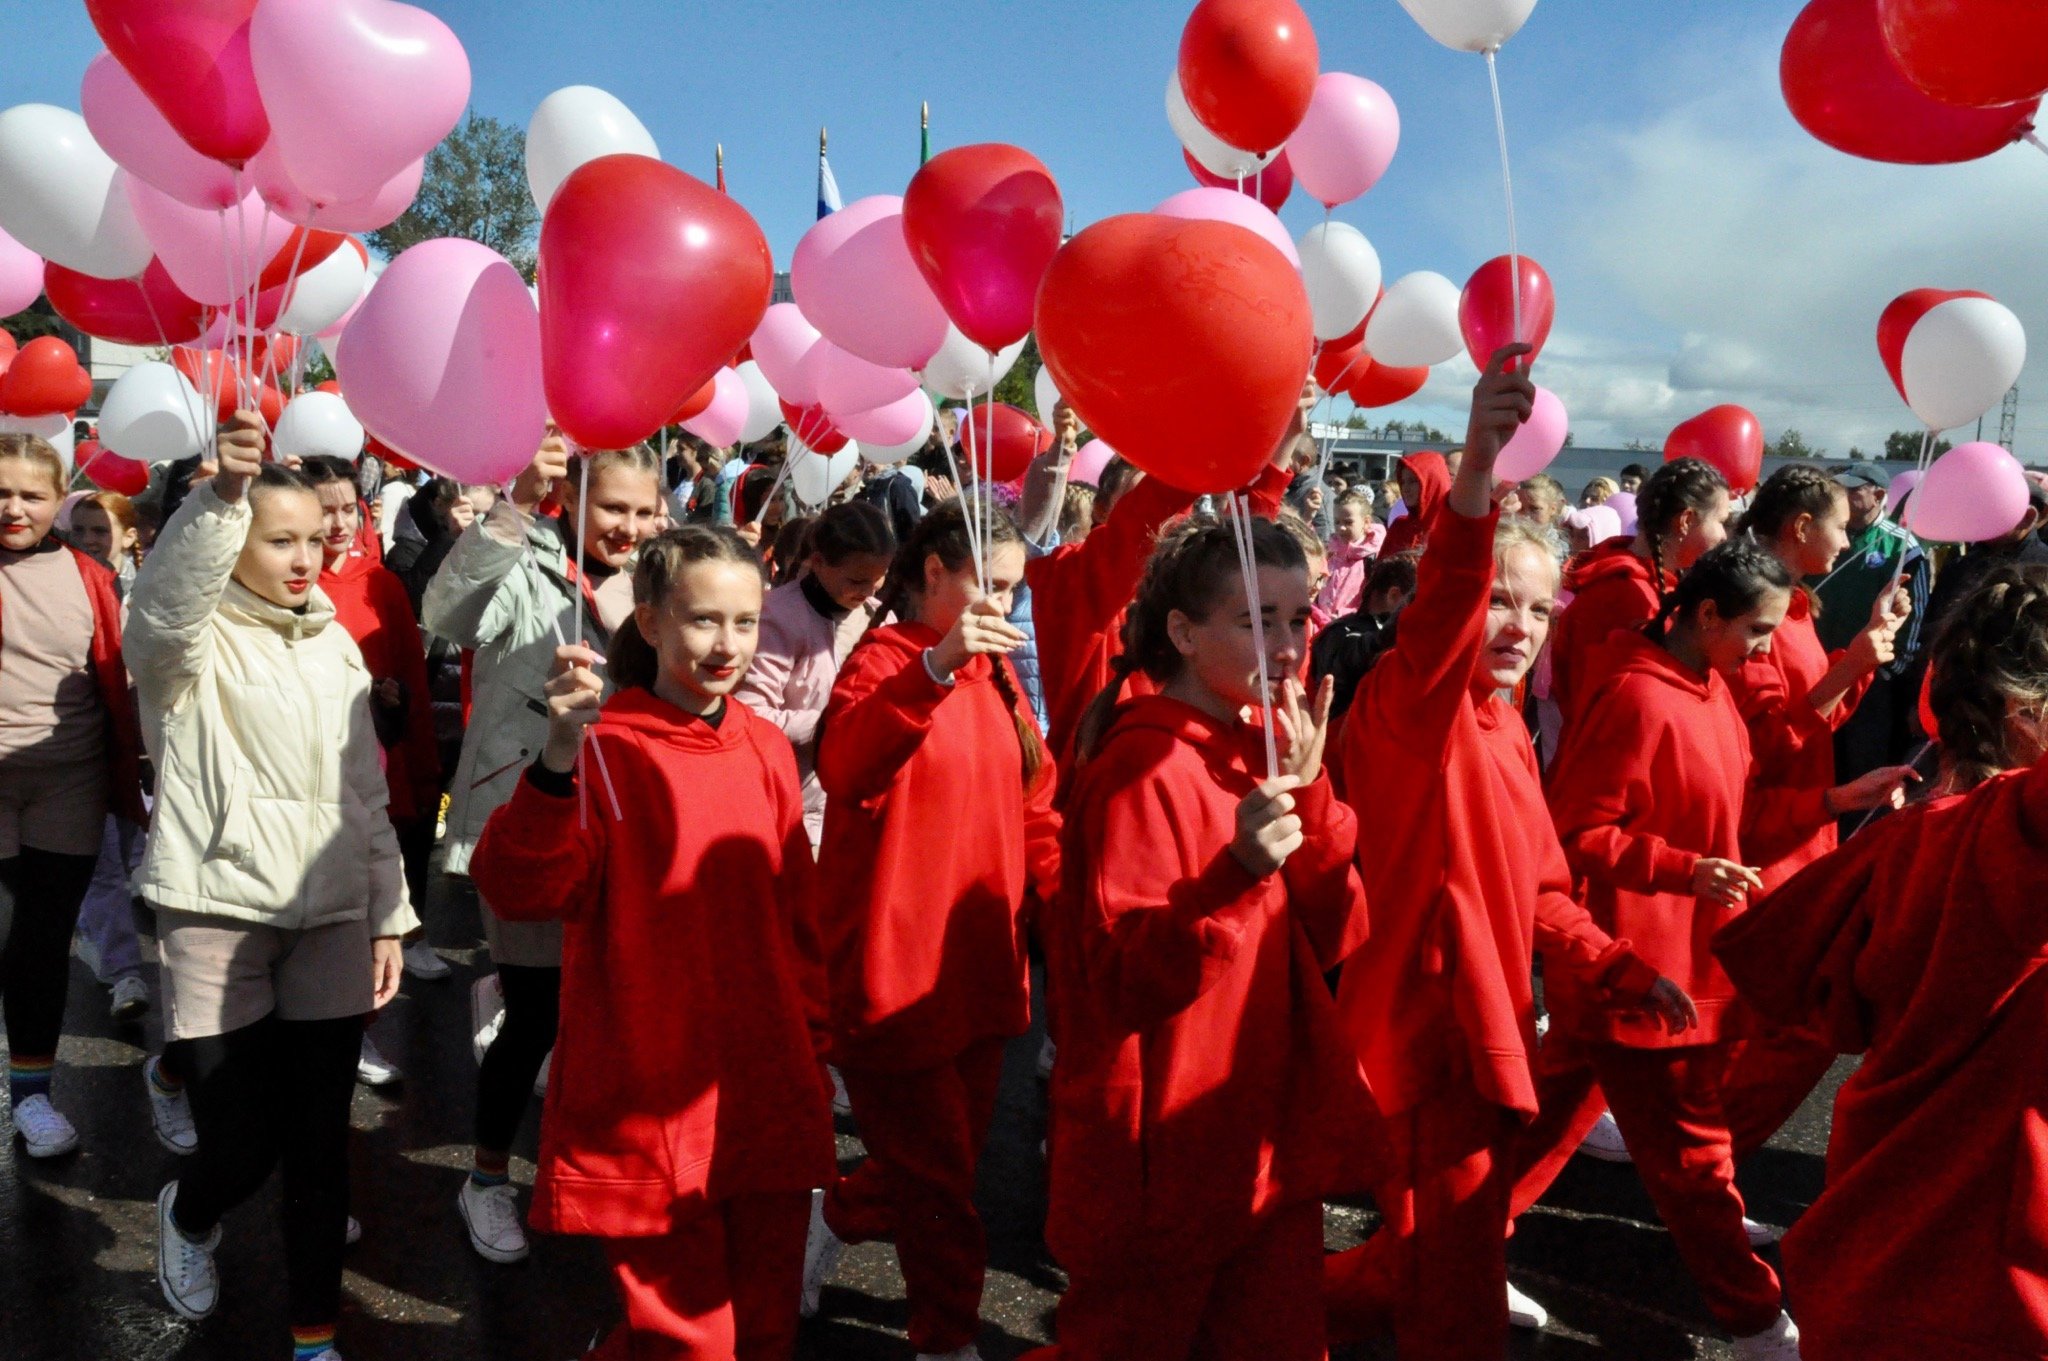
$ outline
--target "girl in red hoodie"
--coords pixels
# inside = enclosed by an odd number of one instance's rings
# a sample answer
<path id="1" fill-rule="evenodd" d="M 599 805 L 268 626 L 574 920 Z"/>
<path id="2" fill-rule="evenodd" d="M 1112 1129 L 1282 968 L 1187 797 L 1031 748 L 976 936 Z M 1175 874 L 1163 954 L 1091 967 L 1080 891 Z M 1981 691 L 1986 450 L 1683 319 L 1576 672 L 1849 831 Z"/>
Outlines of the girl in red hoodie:
<path id="1" fill-rule="evenodd" d="M 1333 686 L 1326 679 L 1311 713 L 1297 680 L 1311 600 L 1302 551 L 1291 532 L 1259 520 L 1250 526 L 1281 751 L 1281 775 L 1266 780 L 1262 737 L 1242 716 L 1259 702 L 1260 669 L 1233 529 L 1214 522 L 1187 523 L 1160 544 L 1126 619 L 1118 673 L 1141 669 L 1160 691 L 1117 706 L 1114 680 L 1083 719 L 1080 770 L 1066 827 L 1065 891 L 1046 920 L 1049 986 L 1063 1048 L 1052 1076 L 1051 1194 L 1046 1240 L 1071 1277 L 1058 1313 L 1058 1346 L 1037 1354 L 1046 1361 L 1175 1361 L 1196 1356 L 1321 1361 L 1327 1344 L 1320 1283 L 1323 1195 L 1364 1184 L 1375 1114 L 1322 977 L 1364 939 L 1364 897 L 1353 861 L 1358 823 L 1321 772 Z"/>
<path id="2" fill-rule="evenodd" d="M 1571 875 L 1548 818 L 1527 729 L 1500 694 L 1519 684 L 1546 638 L 1558 571 L 1541 533 L 1516 520 L 1500 527 L 1490 496 L 1498 452 L 1532 408 L 1535 391 L 1525 375 L 1503 370 L 1526 346 L 1497 353 L 1475 391 L 1464 459 L 1446 502 L 1429 524 L 1416 598 L 1402 616 L 1398 639 L 1361 682 L 1341 739 L 1347 797 L 1397 854 L 1360 857 L 1373 938 L 1346 963 L 1337 998 L 1345 1026 L 1387 1122 L 1393 1162 L 1375 1190 L 1386 1224 L 1365 1246 L 1328 1259 L 1325 1277 L 1333 1341 L 1350 1341 L 1393 1326 L 1404 1361 L 1499 1361 L 1507 1346 L 1505 1237 L 1511 1152 L 1521 1126 L 1538 1110 L 1528 1057 L 1534 1046 L 1533 953 L 1546 950 L 1546 975 L 1581 970 L 1600 994 L 1676 1016 L 1685 1012 L 1681 991 L 1595 925 L 1571 895 Z"/>
<path id="3" fill-rule="evenodd" d="M 894 1236 L 911 1306 L 909 1337 L 921 1356 L 973 1359 L 986 1257 L 985 1235 L 972 1201 L 976 1168 L 993 1111 L 1005 1042 L 1028 1029 L 1030 1011 L 1023 911 L 1028 894 L 1048 902 L 1058 885 L 1058 819 L 1052 810 L 1053 767 L 1006 657 L 1024 638 L 1006 619 L 1026 559 L 1020 532 L 1004 511 L 970 507 L 981 522 L 987 589 L 981 589 L 966 506 L 956 499 L 933 510 L 901 549 L 884 586 L 879 615 L 899 622 L 869 632 L 842 667 L 820 729 L 817 770 L 828 801 L 820 860 L 820 917 L 831 984 L 831 1047 L 869 1157 L 821 1198 L 806 1266 L 805 1309 L 810 1314 L 842 1244 Z"/>
<path id="4" fill-rule="evenodd" d="M 2039 894 L 2048 863 L 2048 568 L 2004 567 L 1964 604 L 1936 647 L 1931 703 L 1937 714 L 1943 771 L 1935 797 L 1879 824 L 1796 875 L 1785 888 L 1722 932 L 1714 946 L 1749 1004 L 1777 1022 L 1818 1028 L 1835 1050 L 1866 1056 L 1836 1096 L 1825 1189 L 1787 1236 L 1782 1255 L 1800 1305 L 1806 1361 L 1999 1361 L 2048 1355 L 2048 1072 L 2039 1059 L 2048 1040 L 2048 938 Z"/>
<path id="5" fill-rule="evenodd" d="M 786 1361 L 793 1353 L 810 1192 L 834 1167 L 830 1119 L 813 1036 L 824 1002 L 810 898 L 812 863 L 795 760 L 781 731 L 731 699 L 754 652 L 764 592 L 759 560 L 732 532 L 694 526 L 670 531 L 642 546 L 633 580 L 634 613 L 613 636 L 608 667 L 618 692 L 606 703 L 591 649 L 564 647 L 546 692 L 550 718 L 545 747 L 508 802 L 490 816 L 470 867 L 479 889 L 506 920 L 565 922 L 561 1015 L 542 1128 L 542 1150 L 531 1215 L 534 1228 L 603 1238 L 626 1317 L 594 1357 Z M 587 818 L 577 816 L 577 779 L 589 780 Z M 592 750 L 579 778 L 578 755 L 586 733 Z"/>

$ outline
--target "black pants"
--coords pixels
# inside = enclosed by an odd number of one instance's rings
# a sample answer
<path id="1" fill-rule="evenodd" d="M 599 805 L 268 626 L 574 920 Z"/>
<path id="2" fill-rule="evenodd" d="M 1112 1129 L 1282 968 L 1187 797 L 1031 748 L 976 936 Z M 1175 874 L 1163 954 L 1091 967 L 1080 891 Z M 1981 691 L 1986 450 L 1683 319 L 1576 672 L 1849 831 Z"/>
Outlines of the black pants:
<path id="1" fill-rule="evenodd" d="M 560 968 L 499 965 L 497 971 L 505 1003 L 505 1020 L 482 1061 L 478 1083 L 475 1137 L 477 1148 L 494 1153 L 509 1152 L 532 1096 L 532 1088 L 544 1060 L 556 1041 L 562 973 Z"/>
<path id="2" fill-rule="evenodd" d="M 165 1065 L 187 1082 L 199 1147 L 181 1172 L 172 1216 L 180 1229 L 195 1239 L 209 1234 L 227 1211 L 254 1195 L 281 1161 L 283 1174 L 283 1220 L 290 1323 L 295 1327 L 332 1326 L 338 1315 L 349 1196 L 348 1119 L 364 1018 L 284 1022 L 273 1015 L 224 1035 L 173 1042 L 166 1047 Z"/>
<path id="3" fill-rule="evenodd" d="M 70 978 L 70 948 L 80 910 L 97 862 L 97 855 L 67 855 L 22 846 L 17 855 L 0 861 L 0 958 L 0 994 L 4 994 L 4 1021 L 11 1056 L 34 1058 L 54 1056 L 61 1032 Z"/>
<path id="4" fill-rule="evenodd" d="M 404 877 L 415 913 L 425 922 L 429 889 L 429 864 L 436 841 L 436 818 L 431 814 L 422 818 L 394 819 L 393 823 L 400 852 Z"/>

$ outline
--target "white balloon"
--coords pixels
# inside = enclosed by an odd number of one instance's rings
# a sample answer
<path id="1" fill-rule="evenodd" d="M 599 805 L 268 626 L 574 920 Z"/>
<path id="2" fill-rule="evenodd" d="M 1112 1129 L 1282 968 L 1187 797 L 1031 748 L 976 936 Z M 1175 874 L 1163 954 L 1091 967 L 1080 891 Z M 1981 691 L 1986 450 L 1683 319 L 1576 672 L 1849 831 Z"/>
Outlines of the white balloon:
<path id="1" fill-rule="evenodd" d="M 23 434 L 36 436 L 52 446 L 63 464 L 65 482 L 69 482 L 73 472 L 75 433 L 72 416 L 66 412 L 27 418 L 0 414 L 0 433 Z"/>
<path id="2" fill-rule="evenodd" d="M 749 413 L 737 442 L 741 445 L 751 444 L 767 438 L 783 421 L 778 396 L 756 362 L 750 359 L 738 366 L 737 372 L 746 387 L 749 401 Z"/>
<path id="3" fill-rule="evenodd" d="M 1034 396 L 1037 413 L 1041 423 L 1051 429 L 1055 409 L 1062 399 L 1050 370 L 1048 366 L 1041 366 L 1034 380 Z"/>
<path id="4" fill-rule="evenodd" d="M 986 397 L 1014 366 L 1026 343 L 1022 339 L 995 355 L 991 370 L 990 353 L 949 323 L 946 341 L 921 373 L 925 388 L 940 398 L 965 401 L 972 397 Z"/>
<path id="5" fill-rule="evenodd" d="M 136 217 L 126 189 L 126 173 L 97 145 L 80 114 L 45 104 L 24 104 L 0 112 L 0 226 L 29 250 L 68 268 L 102 279 L 126 279 L 142 273 L 154 253 Z"/>
<path id="6" fill-rule="evenodd" d="M 1482 53 L 1498 49 L 1520 30 L 1533 10 L 1537 0 L 1400 0 L 1403 6 L 1431 38 L 1455 50 Z"/>
<path id="7" fill-rule="evenodd" d="M 529 125 L 526 144 L 527 173 L 533 198 L 543 213 L 563 181 L 580 166 L 605 155 L 628 153 L 659 159 L 660 153 L 652 136 L 632 112 L 612 94 L 592 86 L 580 85 L 557 90 L 541 102 Z"/>
<path id="8" fill-rule="evenodd" d="M 1998 403 L 2019 377 L 2026 359 L 2026 337 L 2022 324 L 2010 310 L 1990 298 L 1950 299 L 1927 312 L 1908 335 L 1901 357 L 1901 374 L 1909 405 L 1929 428 L 1939 431 L 1968 425 Z"/>
<path id="9" fill-rule="evenodd" d="M 1325 221 L 1310 228 L 1300 239 L 1298 247 L 1303 275 L 1313 314 L 1314 332 L 1318 340 L 1331 340 L 1347 335 L 1364 320 L 1378 298 L 1382 279 L 1382 265 L 1375 249 L 1361 231 L 1344 222 Z"/>
<path id="10" fill-rule="evenodd" d="M 302 336 L 317 335 L 339 322 L 364 296 L 369 279 L 365 261 L 352 242 L 347 242 L 314 267 L 302 273 L 293 286 L 289 302 L 277 318 L 276 329 Z"/>
<path id="11" fill-rule="evenodd" d="M 789 446 L 789 457 L 796 460 L 790 470 L 788 481 L 799 503 L 808 508 L 821 507 L 854 470 L 860 460 L 860 446 L 851 440 L 838 452 L 828 457 L 811 449 L 793 437 Z"/>
<path id="12" fill-rule="evenodd" d="M 273 444 L 279 456 L 325 456 L 353 462 L 363 449 L 365 432 L 341 396 L 330 392 L 313 391 L 301 394 L 286 405 L 273 433 Z"/>
<path id="13" fill-rule="evenodd" d="M 1187 102 L 1176 71 L 1170 78 L 1166 93 L 1166 108 L 1168 120 L 1175 134 L 1190 154 L 1213 174 L 1226 179 L 1250 177 L 1277 158 L 1279 147 L 1262 154 L 1236 148 L 1221 140 L 1200 123 Z"/>
<path id="14" fill-rule="evenodd" d="M 1393 367 L 1431 366 L 1448 361 L 1465 349 L 1458 317 L 1461 288 L 1441 274 L 1422 270 L 1402 277 L 1390 287 L 1373 311 L 1365 333 L 1366 348 L 1376 362 Z"/>
<path id="15" fill-rule="evenodd" d="M 135 365 L 113 383 L 101 408 L 97 434 L 102 445 L 120 455 L 145 462 L 174 460 L 194 455 L 212 443 L 215 431 L 215 414 L 212 401 L 203 399 L 184 375 L 167 362 L 153 361 Z"/>

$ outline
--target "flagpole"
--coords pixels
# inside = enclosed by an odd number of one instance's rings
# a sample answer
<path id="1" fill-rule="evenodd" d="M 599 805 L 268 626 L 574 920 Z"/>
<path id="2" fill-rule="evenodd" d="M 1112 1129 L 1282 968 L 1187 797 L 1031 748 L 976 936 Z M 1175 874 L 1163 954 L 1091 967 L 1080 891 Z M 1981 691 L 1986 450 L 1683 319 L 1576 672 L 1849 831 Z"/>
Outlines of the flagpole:
<path id="1" fill-rule="evenodd" d="M 722 142 L 716 146 L 716 186 L 720 193 L 728 192 L 726 182 Z"/>
<path id="2" fill-rule="evenodd" d="M 929 130 L 929 101 L 923 101 L 921 108 L 920 167 L 928 162 L 931 154 Z"/>

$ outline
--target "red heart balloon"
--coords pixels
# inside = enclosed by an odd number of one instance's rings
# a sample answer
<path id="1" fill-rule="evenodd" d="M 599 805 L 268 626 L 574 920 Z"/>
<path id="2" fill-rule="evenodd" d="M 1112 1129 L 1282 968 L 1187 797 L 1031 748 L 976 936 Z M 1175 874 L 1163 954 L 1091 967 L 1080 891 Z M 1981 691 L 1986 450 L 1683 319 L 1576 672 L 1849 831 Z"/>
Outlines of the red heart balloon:
<path id="1" fill-rule="evenodd" d="M 95 440 L 79 442 L 74 450 L 74 465 L 100 489 L 126 496 L 136 496 L 148 487 L 150 478 L 149 464 L 128 458 L 105 449 Z"/>
<path id="2" fill-rule="evenodd" d="M 1047 272 L 1037 307 L 1038 344 L 1060 392 L 1090 430 L 1138 467 L 1190 493 L 1220 493 L 1242 488 L 1267 465 L 1295 413 L 1311 366 L 1313 339 L 1309 302 L 1299 272 L 1257 234 L 1233 224 L 1138 214 L 1109 218 L 1086 229 L 1061 248 Z M 1198 421 L 1173 420 L 1174 412 L 1200 412 Z"/>
<path id="3" fill-rule="evenodd" d="M 0 379 L 0 411 L 19 417 L 33 417 L 72 412 L 89 401 L 92 395 L 92 379 L 80 366 L 72 346 L 54 337 L 40 337 L 21 347 Z"/>
<path id="4" fill-rule="evenodd" d="M 686 399 L 673 415 L 668 424 L 678 424 L 694 418 L 707 410 L 716 395 L 716 381 L 715 377 Z"/>
<path id="5" fill-rule="evenodd" d="M 1178 58 L 1178 78 L 1190 109 L 1204 127 L 1231 146 L 1259 153 L 1281 146 L 1300 125 L 1309 107 L 1320 71 L 1319 45 L 1307 16 L 1294 0 L 1200 0 L 1184 27 Z"/>
<path id="6" fill-rule="evenodd" d="M 45 293 L 58 316 L 89 336 L 132 345 L 176 345 L 196 339 L 209 323 L 208 309 L 181 292 L 159 260 L 152 260 L 139 279 L 105 280 L 82 274 L 51 261 L 45 264 Z"/>
<path id="7" fill-rule="evenodd" d="M 779 401 L 786 423 L 796 439 L 815 452 L 829 456 L 843 450 L 850 438 L 839 430 L 822 406 L 796 407 L 786 401 Z"/>
<path id="8" fill-rule="evenodd" d="M 1530 256 L 1500 256 L 1483 264 L 1470 278 L 1461 296 L 1458 321 L 1474 364 L 1483 371 L 1499 348 L 1516 343 L 1528 343 L 1533 349 L 1521 365 L 1526 369 L 1538 357 L 1553 326 L 1556 302 L 1548 275 Z M 1517 332 L 1514 302 L 1516 277 L 1520 284 L 1520 328 Z"/>
<path id="9" fill-rule="evenodd" d="M 225 423 L 241 405 L 244 368 L 239 350 L 210 351 L 180 346 L 172 349 L 171 362 L 190 381 L 201 396 L 214 402 L 218 419 Z M 283 394 L 271 383 L 263 380 L 259 395 L 259 410 L 268 424 L 274 426 L 283 409 Z M 272 372 L 259 357 L 254 371 L 264 380 Z"/>
<path id="10" fill-rule="evenodd" d="M 1907 78 L 1884 43 L 1877 0 L 1812 0 L 1792 24 L 1781 53 L 1780 81 L 1788 107 L 1801 126 L 1823 143 L 1850 154 L 1879 161 L 1914 164 L 1958 163 L 1989 155 L 2021 137 L 2032 128 L 2038 97 L 1985 109 L 1960 108 L 1928 96 Z"/>
<path id="11" fill-rule="evenodd" d="M 1879 0 L 1879 18 L 1886 46 L 1899 68 L 1918 89 L 1943 103 L 1966 107 L 1993 107 L 2040 97 L 2048 88 L 2048 9 L 2034 0 Z"/>
<path id="12" fill-rule="evenodd" d="M 270 130 L 251 66 L 248 23 L 258 0 L 86 0 L 89 17 L 108 48 L 184 140 L 203 155 L 238 166 L 263 147 Z"/>
<path id="13" fill-rule="evenodd" d="M 17 351 L 17 344 L 11 333 L 0 327 L 0 360 L 10 359 Z"/>
<path id="14" fill-rule="evenodd" d="M 1040 426 L 1034 418 L 1014 406 L 1000 403 L 985 403 L 972 407 L 960 423 L 962 449 L 992 483 L 1006 483 L 1022 476 L 1039 450 Z"/>
<path id="15" fill-rule="evenodd" d="M 1909 401 L 1904 388 L 1902 364 L 1904 347 L 1913 329 L 1928 312 L 1943 303 L 1962 298 L 1990 298 L 1988 294 L 1973 290 L 1949 291 L 1925 288 L 1910 291 L 1895 299 L 1880 316 L 1877 332 L 1877 345 L 1886 369 L 1901 397 Z"/>
<path id="16" fill-rule="evenodd" d="M 1244 192 L 1254 197 L 1268 209 L 1277 213 L 1290 197 L 1295 184 L 1292 169 L 1284 149 L 1270 162 L 1242 182 L 1213 174 L 1189 152 L 1183 149 L 1184 161 L 1196 181 L 1205 187 L 1225 188 Z"/>
<path id="17" fill-rule="evenodd" d="M 1762 426 L 1749 410 L 1735 405 L 1723 405 L 1709 409 L 1678 425 L 1667 438 L 1664 453 L 1666 463 L 1683 458 L 1695 458 L 1721 471 L 1733 494 L 1740 495 L 1754 488 L 1760 479 L 1764 445 Z"/>
<path id="18" fill-rule="evenodd" d="M 1341 392 L 1365 372 L 1371 364 L 1361 338 L 1347 344 L 1341 340 L 1324 343 L 1316 359 L 1313 372 L 1317 385 L 1328 393 Z"/>
<path id="19" fill-rule="evenodd" d="M 738 202 L 674 167 L 648 157 L 616 153 L 587 162 L 565 180 L 548 206 L 539 240 L 542 351 L 545 391 L 552 416 L 572 441 L 591 449 L 628 447 L 657 432 L 753 333 L 768 307 L 773 285 L 773 258 L 758 224 Z"/>
<path id="20" fill-rule="evenodd" d="M 1427 382 L 1430 372 L 1427 366 L 1395 367 L 1381 364 L 1367 356 L 1363 363 L 1363 372 L 1355 375 L 1348 388 L 1348 394 L 1356 405 L 1363 408 L 1376 408 L 1394 405 L 1415 395 Z"/>
<path id="21" fill-rule="evenodd" d="M 353 243 L 346 234 L 296 226 L 283 246 L 266 265 L 259 278 L 259 289 L 266 291 L 278 288 L 290 280 L 300 277 L 325 260 L 346 243 L 355 244 L 359 253 L 364 253 L 359 243 Z"/>
<path id="22" fill-rule="evenodd" d="M 1044 165 L 1023 149 L 1003 144 L 977 144 L 942 151 L 918 171 L 905 193 L 903 215 L 904 233 L 917 264 L 957 329 L 991 353 L 1021 340 L 1032 328 L 1035 297 L 1050 261 L 1060 247 L 1065 210 L 1057 185 Z"/>

